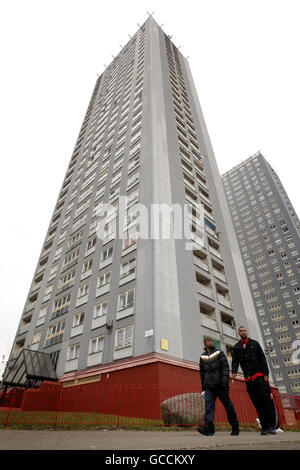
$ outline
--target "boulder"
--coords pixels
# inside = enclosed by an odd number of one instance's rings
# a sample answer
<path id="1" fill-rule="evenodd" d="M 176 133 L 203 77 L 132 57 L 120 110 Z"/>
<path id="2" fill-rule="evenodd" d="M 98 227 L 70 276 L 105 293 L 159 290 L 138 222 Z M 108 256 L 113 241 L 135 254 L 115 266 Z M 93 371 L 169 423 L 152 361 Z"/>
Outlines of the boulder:
<path id="1" fill-rule="evenodd" d="M 193 426 L 203 424 L 203 420 L 205 409 L 205 400 L 201 393 L 186 393 L 170 397 L 161 403 L 161 413 L 163 421 L 165 425 L 178 425 Z"/>

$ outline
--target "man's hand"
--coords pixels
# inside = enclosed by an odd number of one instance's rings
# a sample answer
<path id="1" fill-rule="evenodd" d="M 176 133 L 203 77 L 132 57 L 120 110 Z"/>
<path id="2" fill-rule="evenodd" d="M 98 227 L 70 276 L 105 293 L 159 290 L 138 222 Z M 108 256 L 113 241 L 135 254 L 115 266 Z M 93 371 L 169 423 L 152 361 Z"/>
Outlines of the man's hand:
<path id="1" fill-rule="evenodd" d="M 272 392 L 270 395 L 271 400 L 275 399 L 274 398 Z"/>
<path id="2" fill-rule="evenodd" d="M 266 382 L 270 381 L 269 380 L 269 376 L 264 376 L 265 383 Z"/>
<path id="3" fill-rule="evenodd" d="M 232 383 L 234 383 L 234 379 L 236 378 L 237 374 L 235 373 L 236 374 L 232 374 Z"/>

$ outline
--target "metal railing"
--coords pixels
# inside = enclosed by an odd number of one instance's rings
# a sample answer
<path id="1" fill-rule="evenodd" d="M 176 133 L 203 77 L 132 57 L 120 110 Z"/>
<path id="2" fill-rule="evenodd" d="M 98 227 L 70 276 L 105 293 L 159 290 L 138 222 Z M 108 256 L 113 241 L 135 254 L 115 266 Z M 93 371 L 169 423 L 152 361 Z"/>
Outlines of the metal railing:
<path id="1" fill-rule="evenodd" d="M 12 426 L 16 425 L 25 426 L 31 425 L 56 427 L 87 426 L 112 427 L 141 427 L 184 426 L 196 426 L 204 423 L 204 399 L 201 395 L 200 387 L 192 386 L 160 386 L 156 384 L 143 385 L 133 384 L 105 384 L 97 383 L 69 386 L 45 382 L 37 389 L 30 389 L 25 391 L 19 388 L 9 389 L 6 393 L 0 392 L 0 427 Z M 230 386 L 230 396 L 236 410 L 241 427 L 258 427 L 256 420 L 257 414 L 250 400 L 243 382 L 239 381 Z M 286 394 L 279 394 L 278 390 L 272 391 L 280 423 L 282 428 L 292 427 L 300 428 L 300 397 Z M 225 409 L 218 399 L 216 403 L 215 425 L 228 425 Z"/>

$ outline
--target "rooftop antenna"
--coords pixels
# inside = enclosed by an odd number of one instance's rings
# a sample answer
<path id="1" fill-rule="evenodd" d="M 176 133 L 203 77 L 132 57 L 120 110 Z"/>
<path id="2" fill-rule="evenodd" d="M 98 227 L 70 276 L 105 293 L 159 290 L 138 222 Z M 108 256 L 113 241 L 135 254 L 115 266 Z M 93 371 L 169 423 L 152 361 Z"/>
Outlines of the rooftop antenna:
<path id="1" fill-rule="evenodd" d="M 139 23 L 136 24 L 139 26 L 140 29 L 141 27 L 139 24 Z"/>
<path id="2" fill-rule="evenodd" d="M 115 57 L 112 55 L 111 55 L 113 58 L 115 61 Z"/>
<path id="3" fill-rule="evenodd" d="M 119 45 L 122 50 L 123 46 L 121 45 Z"/>
<path id="4" fill-rule="evenodd" d="M 128 35 L 130 38 L 131 40 L 132 37 L 129 33 Z"/>
<path id="5" fill-rule="evenodd" d="M 187 56 L 186 59 L 187 61 L 190 56 Z"/>
<path id="6" fill-rule="evenodd" d="M 103 64 L 106 69 L 108 67 L 104 64 Z"/>
<path id="7" fill-rule="evenodd" d="M 147 11 L 146 11 L 150 18 L 151 17 L 152 17 L 154 13 L 154 10 L 151 14 Z"/>
<path id="8" fill-rule="evenodd" d="M 163 22 L 160 26 L 160 28 L 162 28 L 164 24 Z"/>
<path id="9" fill-rule="evenodd" d="M 178 51 L 181 47 L 181 44 L 178 48 L 177 46 Z"/>

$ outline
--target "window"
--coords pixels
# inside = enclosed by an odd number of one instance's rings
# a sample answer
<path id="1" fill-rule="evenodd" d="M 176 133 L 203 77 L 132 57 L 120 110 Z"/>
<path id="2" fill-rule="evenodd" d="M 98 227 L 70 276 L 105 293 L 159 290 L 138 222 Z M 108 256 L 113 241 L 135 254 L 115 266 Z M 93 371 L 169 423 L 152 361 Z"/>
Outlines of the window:
<path id="1" fill-rule="evenodd" d="M 126 238 L 123 239 L 123 244 L 122 249 L 125 250 L 130 247 L 136 244 L 137 235 L 135 226 L 130 229 L 128 231 L 127 229 Z"/>
<path id="2" fill-rule="evenodd" d="M 118 311 L 126 309 L 132 307 L 134 304 L 134 289 L 131 289 L 119 295 L 118 310 Z"/>
<path id="3" fill-rule="evenodd" d="M 93 239 L 88 241 L 86 250 L 89 250 L 95 246 L 96 242 L 96 237 L 94 238 Z"/>
<path id="4" fill-rule="evenodd" d="M 51 325 L 48 329 L 45 343 L 45 347 L 55 344 L 61 341 L 62 341 L 65 327 L 65 321 L 64 321 Z"/>
<path id="5" fill-rule="evenodd" d="M 75 270 L 72 271 L 62 277 L 59 281 L 58 287 L 60 290 L 63 286 L 66 289 L 72 282 L 75 277 Z"/>
<path id="6" fill-rule="evenodd" d="M 94 311 L 94 318 L 97 318 L 107 314 L 108 308 L 108 303 L 109 302 L 105 301 L 100 303 L 96 305 L 95 304 Z"/>
<path id="7" fill-rule="evenodd" d="M 68 242 L 68 248 L 74 247 L 74 245 L 80 243 L 80 241 L 83 236 L 83 232 L 80 232 L 70 238 Z"/>
<path id="8" fill-rule="evenodd" d="M 69 361 L 70 360 L 78 359 L 79 357 L 80 348 L 80 344 L 76 344 L 71 346 L 68 348 L 67 360 Z"/>
<path id="9" fill-rule="evenodd" d="M 97 288 L 102 287 L 110 283 L 111 272 L 108 272 L 104 274 L 103 275 L 98 277 L 98 279 Z"/>
<path id="10" fill-rule="evenodd" d="M 120 270 L 120 279 L 121 279 L 135 272 L 136 264 L 136 259 L 134 258 L 122 264 Z"/>
<path id="11" fill-rule="evenodd" d="M 89 354 L 92 354 L 97 353 L 101 351 L 103 351 L 104 343 L 104 336 L 98 336 L 100 337 L 92 338 L 90 341 Z"/>
<path id="12" fill-rule="evenodd" d="M 92 269 L 93 264 L 93 260 L 91 260 L 93 259 L 89 260 L 83 264 L 82 273 L 84 273 Z"/>
<path id="13" fill-rule="evenodd" d="M 55 301 L 54 308 L 53 312 L 54 311 L 57 311 L 55 310 L 60 309 L 69 305 L 71 297 L 71 295 L 69 294 Z M 64 311 L 63 313 L 65 313 Z"/>
<path id="14" fill-rule="evenodd" d="M 83 312 L 75 314 L 73 322 L 73 327 L 75 327 L 83 324 L 84 322 L 85 316 L 85 312 Z"/>
<path id="15" fill-rule="evenodd" d="M 89 284 L 86 284 L 84 285 L 79 288 L 77 297 L 79 298 L 83 296 L 88 295 L 89 289 Z"/>
<path id="16" fill-rule="evenodd" d="M 76 264 L 77 260 L 79 256 L 79 249 L 76 250 L 66 257 L 65 257 L 63 265 L 63 270 L 65 267 L 65 266 L 71 263 Z"/>
<path id="17" fill-rule="evenodd" d="M 133 344 L 133 325 L 131 325 L 125 328 L 122 328 L 116 331 L 115 344 L 115 350 L 116 350 L 132 346 Z"/>
<path id="18" fill-rule="evenodd" d="M 112 246 L 102 251 L 101 257 L 101 261 L 104 261 L 111 257 L 113 253 L 113 248 Z"/>

